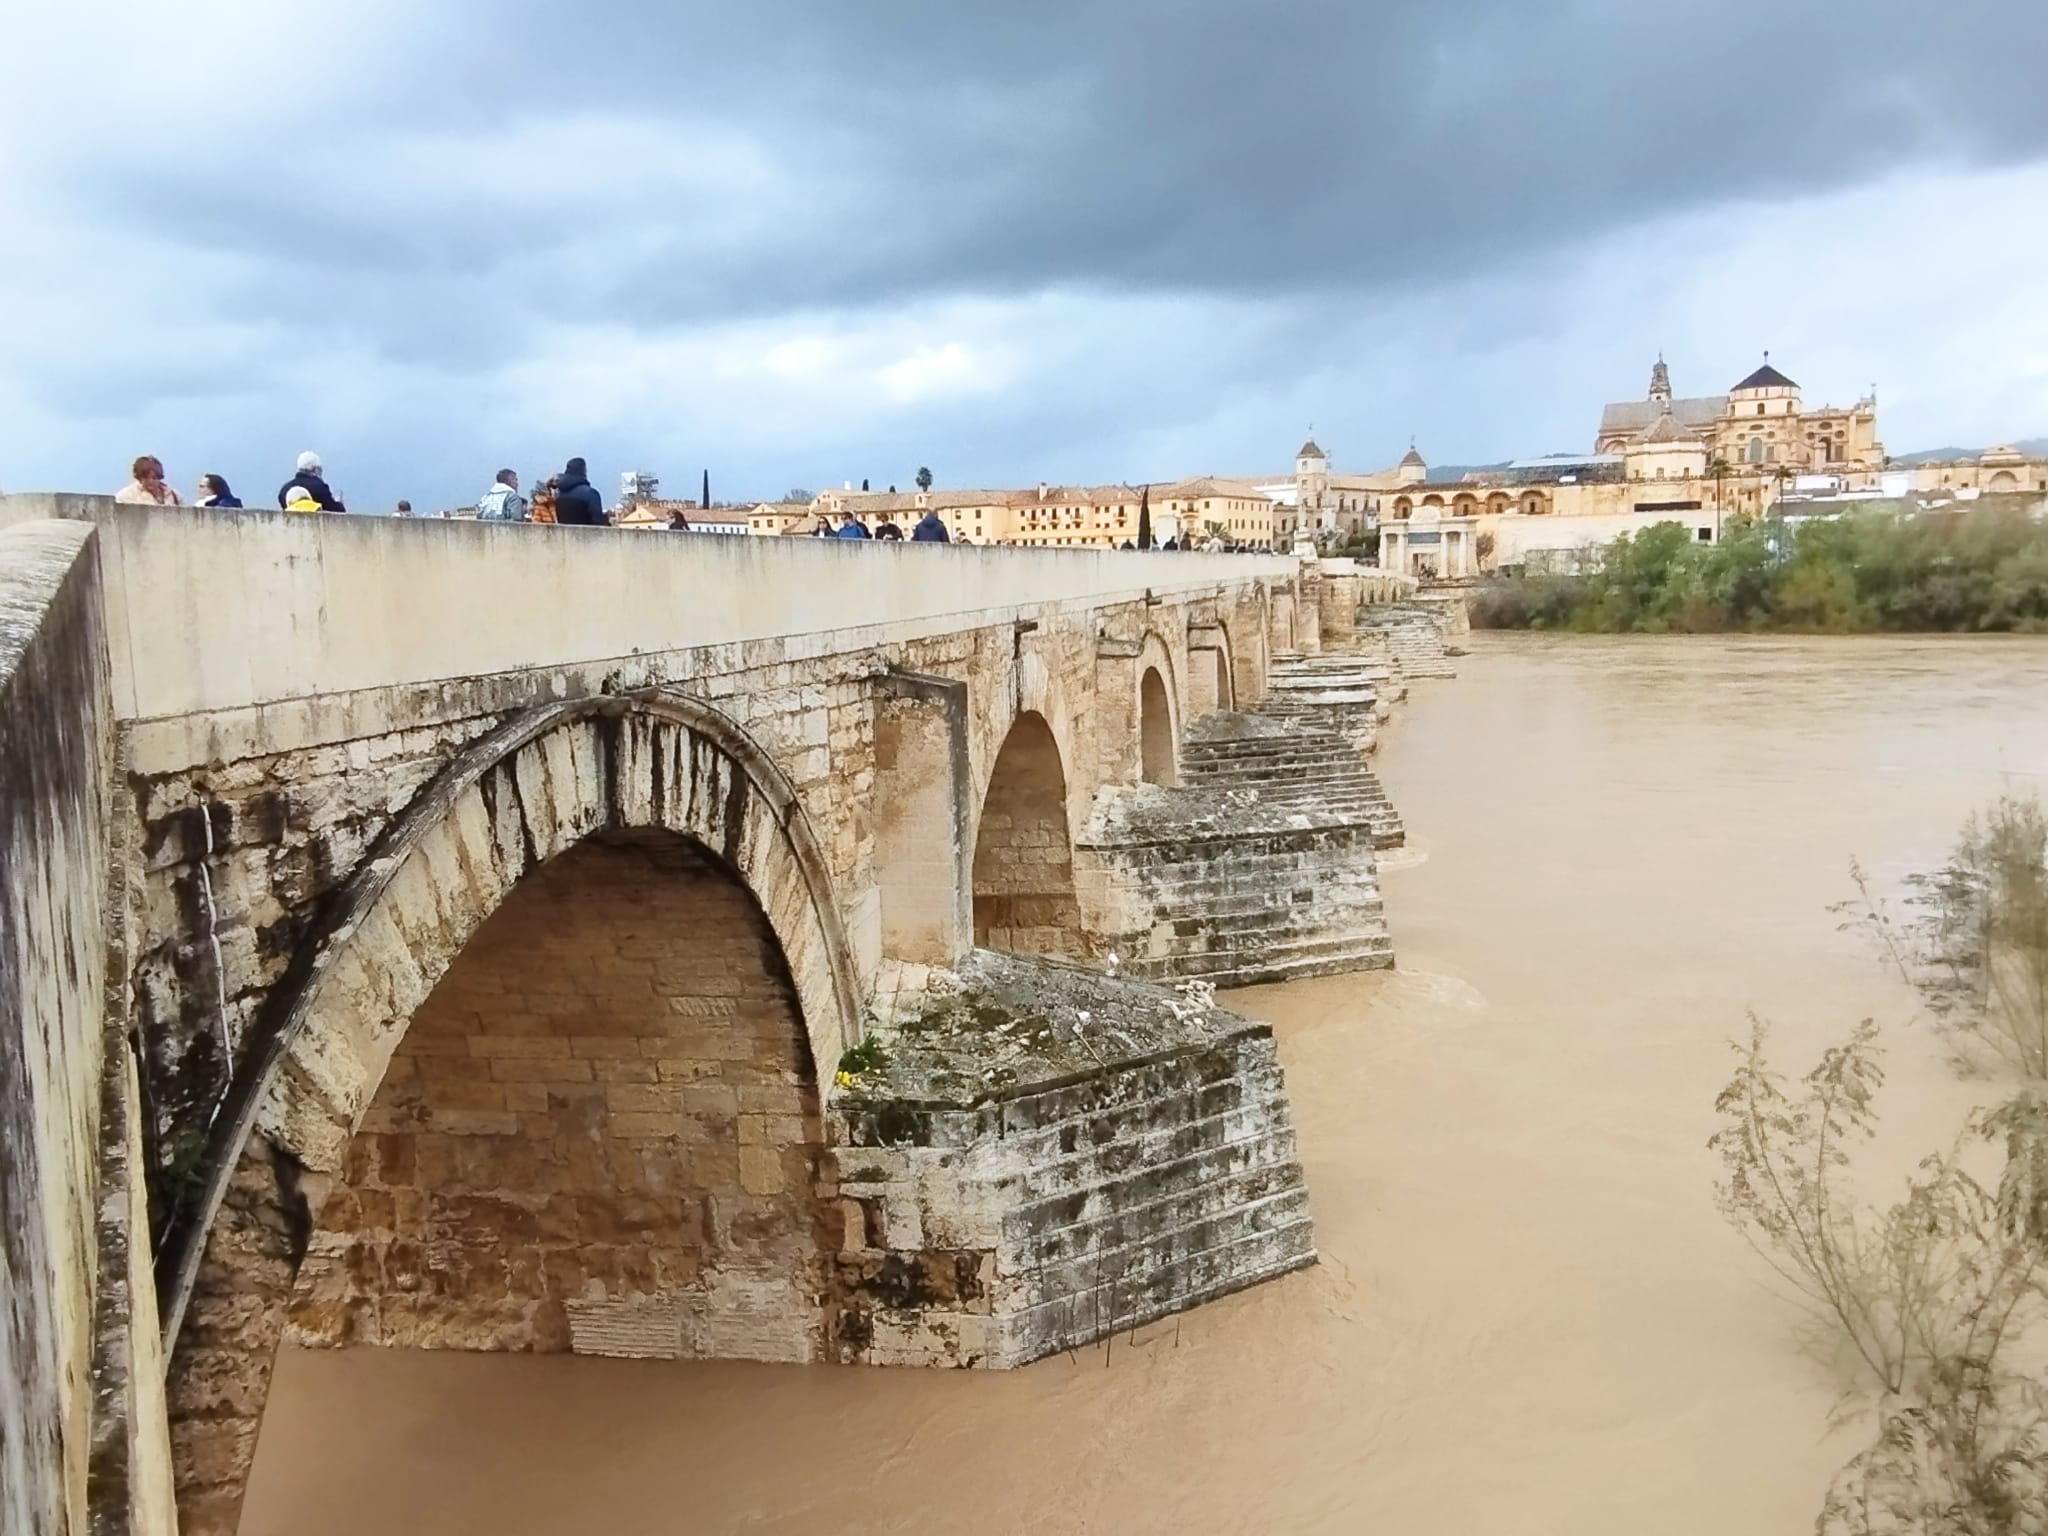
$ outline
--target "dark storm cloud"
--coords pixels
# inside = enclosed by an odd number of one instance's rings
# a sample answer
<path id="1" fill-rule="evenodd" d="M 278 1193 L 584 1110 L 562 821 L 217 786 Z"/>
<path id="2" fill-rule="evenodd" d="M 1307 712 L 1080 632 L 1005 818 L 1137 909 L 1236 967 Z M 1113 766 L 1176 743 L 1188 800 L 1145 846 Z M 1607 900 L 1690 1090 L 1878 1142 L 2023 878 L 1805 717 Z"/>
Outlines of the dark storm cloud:
<path id="1" fill-rule="evenodd" d="M 362 269 L 461 271 L 487 280 L 503 264 L 591 241 L 614 241 L 610 269 L 553 295 L 568 314 L 650 323 L 1069 284 L 1234 294 L 1358 290 L 1488 268 L 1676 208 L 1841 186 L 1916 158 L 1992 163 L 2048 153 L 2048 95 L 2000 72 L 2048 56 L 2048 5 L 1928 6 L 1923 3 L 1671 5 L 1467 1 L 1423 4 L 1039 3 L 1001 7 L 768 0 L 744 7 L 456 5 L 399 21 L 362 70 L 323 76 L 321 106 L 195 159 L 179 135 L 133 144 L 112 170 L 86 168 L 84 185 L 171 222 L 202 202 L 220 210 L 193 238 L 259 251 L 316 284 Z M 669 168 L 635 171 L 593 137 L 588 154 L 537 165 L 523 199 L 516 178 L 478 189 L 459 152 L 419 165 L 406 132 L 480 137 L 610 115 L 673 145 Z M 703 183 L 689 173 L 699 144 L 737 140 L 759 147 L 759 164 Z M 725 225 L 750 232 L 740 241 L 702 238 Z"/>
<path id="2" fill-rule="evenodd" d="M 2024 282 L 2001 274 L 2013 315 L 1960 332 L 1943 272 L 1969 269 L 1983 220 L 2017 241 L 2041 222 L 2023 203 L 1949 203 L 1956 236 L 1910 272 L 1878 260 L 1923 210 L 1886 204 L 1995 167 L 2048 161 L 2048 3 L 2021 0 L 1941 8 L 1902 0 L 1740 0 L 1717 7 L 1514 0 L 929 4 L 756 0 L 744 5 L 376 0 L 189 0 L 175 11 L 127 0 L 77 0 L 10 19 L 8 45 L 36 63 L 0 94 L 1 481 L 94 484 L 144 445 L 239 472 L 313 444 L 358 466 L 360 492 L 473 496 L 476 466 L 584 451 L 613 468 L 713 464 L 763 494 L 851 469 L 888 481 L 931 459 L 949 481 L 1267 471 L 1314 419 L 1359 468 L 1421 430 L 1434 451 L 1476 458 L 1576 444 L 1585 403 L 1637 388 L 1650 349 L 1690 342 L 1689 388 L 1737 377 L 1760 345 L 1826 347 L 1848 382 L 1904 375 L 1935 396 L 1977 387 L 1972 422 L 2031 398 Z M 1854 234 L 1776 220 L 1853 201 Z M 893 371 L 938 352 L 922 381 Z"/>

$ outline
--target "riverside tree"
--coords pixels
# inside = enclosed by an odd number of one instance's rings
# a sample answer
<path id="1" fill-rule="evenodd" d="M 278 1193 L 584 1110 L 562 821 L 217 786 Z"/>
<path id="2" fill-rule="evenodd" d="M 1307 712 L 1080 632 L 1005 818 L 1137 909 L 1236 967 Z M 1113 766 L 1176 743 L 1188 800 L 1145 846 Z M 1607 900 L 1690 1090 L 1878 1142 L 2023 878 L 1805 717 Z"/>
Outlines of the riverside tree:
<path id="1" fill-rule="evenodd" d="M 1888 904 L 1873 895 L 1861 869 L 1852 867 L 1860 896 L 1840 909 L 1872 936 L 1889 964 L 1921 993 L 1933 1014 L 1965 1039 L 1969 1052 L 2036 1082 L 2048 1082 L 2048 816 L 2033 793 L 2007 793 L 1968 820 L 1946 862 L 1931 874 L 1912 877 L 1906 916 L 1895 916 Z"/>
<path id="2" fill-rule="evenodd" d="M 2040 1353 L 2048 1344 L 2048 1043 L 2048 824 L 2036 799 L 2006 796 L 1968 821 L 1948 864 L 1916 885 L 1912 917 L 1898 920 L 1854 867 L 1859 899 L 1843 907 L 1905 980 L 1918 987 L 1940 1017 L 1964 1031 L 2027 1083 L 2001 1106 L 1973 1113 L 1950 1148 L 1924 1157 L 1895 1202 L 1873 1207 L 1851 1194 L 1854 1150 L 1874 1137 L 1884 1075 L 1876 1025 L 1866 1019 L 1794 1084 L 1771 1065 L 1766 1027 L 1755 1019 L 1736 1071 L 1715 1102 L 1722 1124 L 1709 1143 L 1723 1163 L 1716 1196 L 1723 1211 L 1817 1325 L 1817 1339 L 1847 1351 L 1877 1403 L 1878 1437 L 1835 1477 L 1815 1529 L 1823 1536 L 2032 1536 L 2048 1531 L 2048 1389 L 2040 1378 Z M 2004 1156 L 1995 1180 L 1978 1172 L 1992 1148 Z"/>
<path id="3" fill-rule="evenodd" d="M 1866 512 L 1808 519 L 1795 528 L 1782 519 L 1727 518 L 1716 543 L 1699 544 L 1680 523 L 1659 524 L 1615 539 L 1593 558 L 1560 569 L 1542 565 L 1492 580 L 1470 600 L 1472 623 L 1480 628 L 1555 628 L 1594 632 L 1644 632 L 1778 629 L 1821 632 L 2048 632 L 2048 523 L 2011 508 L 1978 506 L 1965 511 L 1912 514 Z"/>
<path id="4" fill-rule="evenodd" d="M 1875 1025 L 1866 1019 L 1794 1085 L 1769 1064 L 1766 1027 L 1756 1020 L 1735 1074 L 1716 1101 L 1723 1125 L 1709 1143 L 1723 1161 L 1717 1192 L 1720 1207 L 1818 1325 L 1820 1339 L 1845 1346 L 1877 1399 L 1878 1438 L 1835 1477 L 1815 1529 L 1823 1536 L 2015 1536 L 2048 1530 L 2048 1394 L 2022 1363 L 2048 1321 L 2048 1101 L 2031 1091 L 1971 1118 L 1954 1148 L 1924 1158 L 1897 1200 L 1881 1209 L 1863 1204 L 1848 1191 L 1854 1149 L 1872 1137 L 1883 1074 Z M 1964 1164 L 1975 1142 L 2003 1146 L 2004 1166 L 1994 1185 L 1981 1182 Z"/>

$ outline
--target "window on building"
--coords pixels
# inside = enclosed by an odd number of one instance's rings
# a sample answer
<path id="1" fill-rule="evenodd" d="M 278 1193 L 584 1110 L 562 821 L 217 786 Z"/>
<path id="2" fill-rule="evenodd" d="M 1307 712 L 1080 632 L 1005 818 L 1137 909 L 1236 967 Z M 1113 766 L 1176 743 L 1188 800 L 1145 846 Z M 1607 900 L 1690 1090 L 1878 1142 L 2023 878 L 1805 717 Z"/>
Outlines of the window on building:
<path id="1" fill-rule="evenodd" d="M 1760 436 L 1753 435 L 1748 439 L 1745 456 L 1748 463 L 1759 464 L 1764 461 L 1764 442 Z"/>
<path id="2" fill-rule="evenodd" d="M 1766 410 L 1766 406 L 1762 403 L 1758 403 L 1756 407 L 1756 414 L 1760 416 L 1765 414 Z"/>

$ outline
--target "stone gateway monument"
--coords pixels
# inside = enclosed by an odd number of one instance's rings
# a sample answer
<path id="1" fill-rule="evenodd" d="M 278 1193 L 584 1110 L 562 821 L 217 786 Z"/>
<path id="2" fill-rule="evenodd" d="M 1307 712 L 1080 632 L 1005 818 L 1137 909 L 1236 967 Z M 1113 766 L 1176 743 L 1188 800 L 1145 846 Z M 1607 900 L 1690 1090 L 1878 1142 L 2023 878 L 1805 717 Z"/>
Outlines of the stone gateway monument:
<path id="1" fill-rule="evenodd" d="M 86 497 L 0 498 L 0 1194 L 0 1528 L 23 1536 L 234 1531 L 278 1344 L 583 1352 L 665 1358 L 1011 1368 L 1313 1262 L 1310 1208 L 1271 1031 L 1216 1004 L 1215 987 L 1391 964 L 1374 858 L 1404 835 L 1367 756 L 1410 671 L 1442 670 L 1441 630 L 1404 581 L 1331 560 L 731 538 L 656 542 L 604 530 L 137 508 Z"/>

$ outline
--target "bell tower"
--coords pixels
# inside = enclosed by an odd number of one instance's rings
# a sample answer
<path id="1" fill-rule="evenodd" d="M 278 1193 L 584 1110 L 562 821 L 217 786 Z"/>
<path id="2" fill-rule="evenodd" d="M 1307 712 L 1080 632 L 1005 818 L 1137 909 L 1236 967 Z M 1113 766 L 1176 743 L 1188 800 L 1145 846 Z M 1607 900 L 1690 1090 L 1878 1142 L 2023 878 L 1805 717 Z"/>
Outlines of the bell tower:
<path id="1" fill-rule="evenodd" d="M 1672 392 L 1668 368 L 1660 353 L 1653 367 L 1649 389 L 1649 400 L 1668 405 L 1672 396 Z"/>

